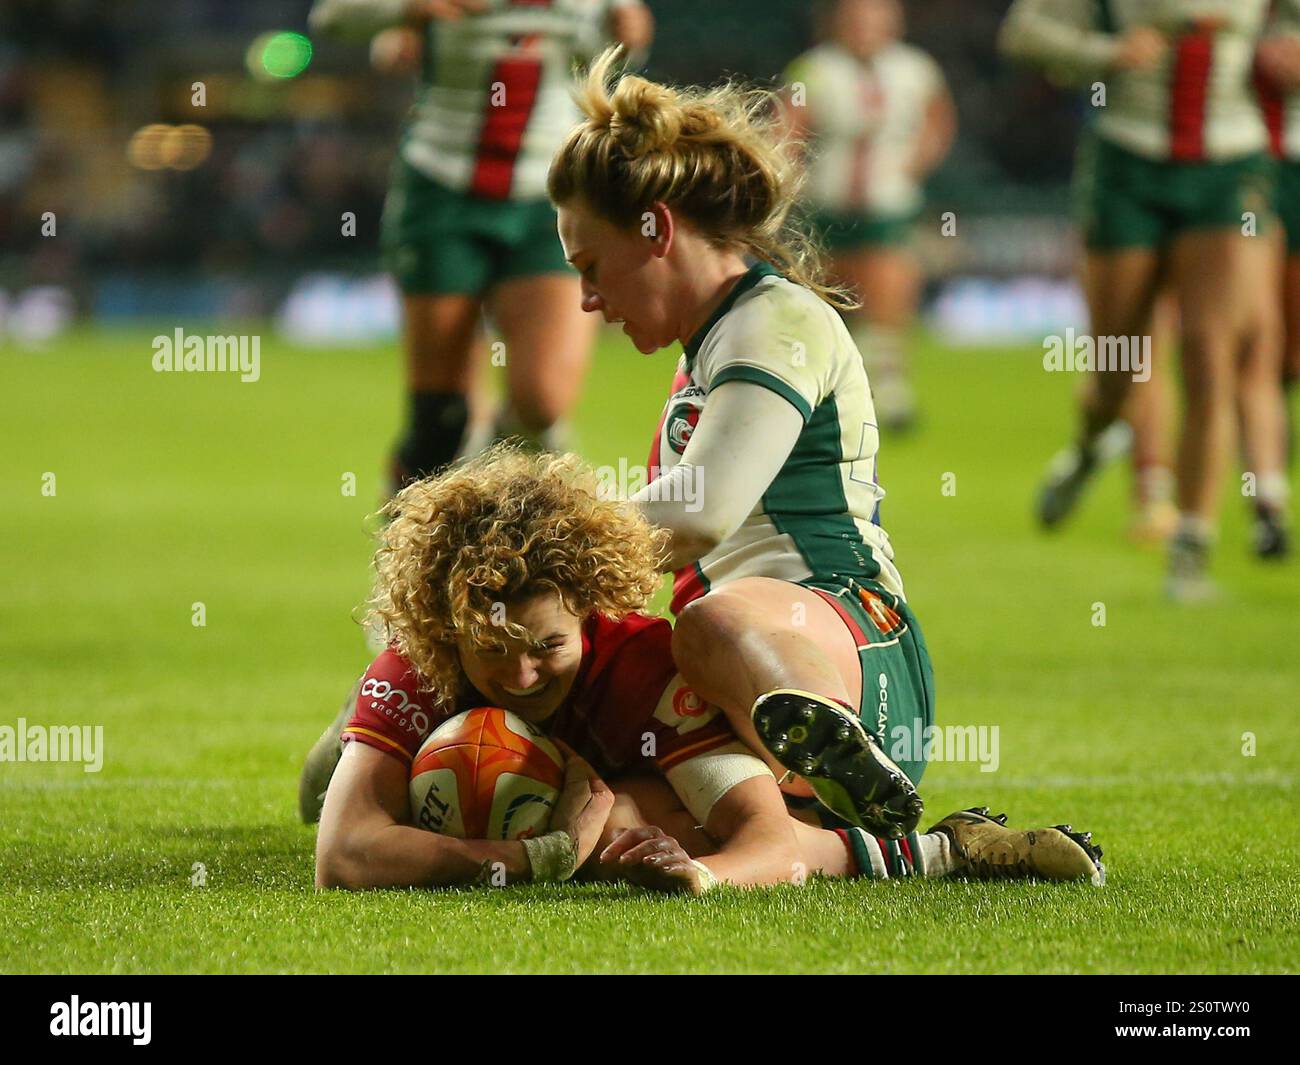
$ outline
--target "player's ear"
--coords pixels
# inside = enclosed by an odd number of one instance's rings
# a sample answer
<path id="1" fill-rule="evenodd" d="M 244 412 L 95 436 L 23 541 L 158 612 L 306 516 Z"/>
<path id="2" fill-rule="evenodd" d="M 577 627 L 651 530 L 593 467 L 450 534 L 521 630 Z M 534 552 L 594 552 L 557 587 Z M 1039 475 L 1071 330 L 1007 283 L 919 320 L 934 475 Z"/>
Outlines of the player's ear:
<path id="1" fill-rule="evenodd" d="M 663 258 L 671 248 L 675 234 L 675 220 L 669 207 L 661 201 L 656 201 L 643 216 L 642 232 L 651 242 L 651 253 L 654 257 Z"/>

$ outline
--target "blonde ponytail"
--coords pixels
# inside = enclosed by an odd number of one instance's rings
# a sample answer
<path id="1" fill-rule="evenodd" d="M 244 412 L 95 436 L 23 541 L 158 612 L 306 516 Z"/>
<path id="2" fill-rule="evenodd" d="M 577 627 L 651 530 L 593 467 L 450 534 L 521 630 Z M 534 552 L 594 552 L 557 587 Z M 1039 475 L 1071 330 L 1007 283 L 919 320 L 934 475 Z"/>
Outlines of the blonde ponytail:
<path id="1" fill-rule="evenodd" d="M 570 134 L 553 160 L 548 175 L 548 195 L 557 206 L 581 197 L 599 215 L 618 226 L 639 226 L 644 212 L 655 202 L 663 202 L 721 247 L 732 248 L 768 262 L 839 310 L 849 310 L 858 305 L 848 291 L 827 281 L 820 249 L 793 215 L 804 176 L 795 147 L 783 135 L 774 92 L 730 83 L 711 89 L 678 89 L 631 74 L 618 75 L 614 69 L 622 48 L 615 46 L 602 53 L 576 83 L 574 97 L 585 118 Z"/>

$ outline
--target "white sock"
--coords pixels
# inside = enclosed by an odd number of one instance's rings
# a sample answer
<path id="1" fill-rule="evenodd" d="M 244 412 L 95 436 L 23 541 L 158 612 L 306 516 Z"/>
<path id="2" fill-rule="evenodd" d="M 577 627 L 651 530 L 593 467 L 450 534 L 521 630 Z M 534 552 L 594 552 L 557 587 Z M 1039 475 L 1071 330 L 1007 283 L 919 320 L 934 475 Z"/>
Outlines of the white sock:
<path id="1" fill-rule="evenodd" d="M 918 833 L 910 837 L 917 845 L 910 848 L 912 857 L 912 875 L 932 877 L 948 876 L 958 868 L 959 862 L 952 853 L 950 838 L 943 832 L 934 832 L 926 834 Z M 891 875 L 880 841 L 860 828 L 846 830 L 860 840 L 871 866 L 870 870 L 862 870 L 861 859 L 846 838 L 850 855 L 858 866 L 860 876 L 866 876 L 872 879 L 897 879 Z"/>
<path id="2" fill-rule="evenodd" d="M 1139 468 L 1136 472 L 1136 490 L 1139 503 L 1145 505 L 1167 501 L 1173 498 L 1175 485 L 1174 475 L 1168 467 L 1158 464 L 1150 464 Z"/>
<path id="3" fill-rule="evenodd" d="M 941 831 L 917 835 L 918 847 L 914 855 L 916 870 L 919 875 L 930 877 L 941 877 L 949 875 L 957 869 L 959 863 L 951 851 L 951 841 L 947 834 Z"/>
<path id="4" fill-rule="evenodd" d="M 1210 544 L 1214 538 L 1214 525 L 1209 520 L 1193 514 L 1181 513 L 1174 539 L 1197 542 L 1203 544 Z"/>
<path id="5" fill-rule="evenodd" d="M 1260 475 L 1257 484 L 1257 502 L 1264 506 L 1281 511 L 1285 510 L 1289 501 L 1290 490 L 1285 474 L 1278 472 L 1273 472 Z"/>

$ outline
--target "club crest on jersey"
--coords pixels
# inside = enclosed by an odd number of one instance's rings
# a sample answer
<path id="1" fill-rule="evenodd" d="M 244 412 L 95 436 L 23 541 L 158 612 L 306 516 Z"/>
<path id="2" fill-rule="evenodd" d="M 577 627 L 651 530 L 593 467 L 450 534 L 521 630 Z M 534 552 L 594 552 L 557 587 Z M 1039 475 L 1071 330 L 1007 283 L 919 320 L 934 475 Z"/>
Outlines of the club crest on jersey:
<path id="1" fill-rule="evenodd" d="M 678 407 L 671 413 L 665 426 L 665 435 L 670 448 L 678 455 L 683 453 L 692 436 L 700 415 L 700 409 L 692 406 Z"/>
<path id="2" fill-rule="evenodd" d="M 689 686 L 683 686 L 678 688 L 673 697 L 673 707 L 676 714 L 680 717 L 699 717 L 705 712 L 707 703 Z"/>

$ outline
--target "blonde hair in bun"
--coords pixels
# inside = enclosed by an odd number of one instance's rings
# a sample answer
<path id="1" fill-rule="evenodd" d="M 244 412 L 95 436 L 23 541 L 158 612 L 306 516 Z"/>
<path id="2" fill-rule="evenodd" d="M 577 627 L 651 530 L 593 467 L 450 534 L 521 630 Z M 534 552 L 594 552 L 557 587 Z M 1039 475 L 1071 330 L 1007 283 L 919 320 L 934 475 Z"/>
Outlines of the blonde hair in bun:
<path id="1" fill-rule="evenodd" d="M 577 80 L 573 96 L 585 118 L 570 133 L 550 164 L 547 195 L 557 207 L 580 197 L 600 216 L 620 227 L 640 227 L 643 213 L 660 201 L 720 247 L 728 247 L 768 262 L 836 308 L 844 311 L 858 306 L 846 290 L 827 282 L 820 249 L 792 216 L 805 177 L 796 146 L 784 136 L 775 93 L 730 82 L 711 89 L 677 88 L 614 70 L 622 48 L 618 45 L 603 52 Z"/>

